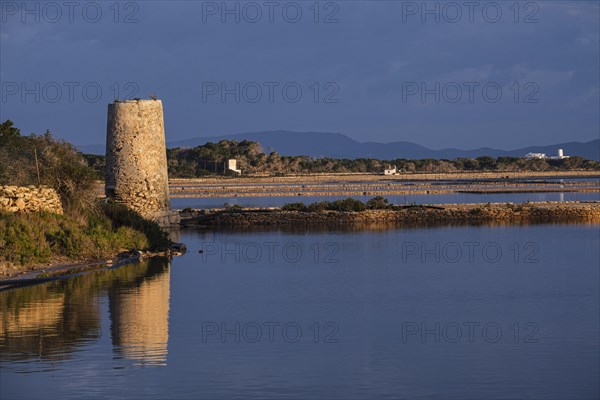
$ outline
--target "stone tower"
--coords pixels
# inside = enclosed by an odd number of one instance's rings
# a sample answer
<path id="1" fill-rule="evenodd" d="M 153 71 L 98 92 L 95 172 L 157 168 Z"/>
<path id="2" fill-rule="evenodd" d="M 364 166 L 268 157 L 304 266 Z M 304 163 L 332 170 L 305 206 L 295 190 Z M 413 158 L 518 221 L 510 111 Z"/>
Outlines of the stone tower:
<path id="1" fill-rule="evenodd" d="M 162 102 L 158 100 L 129 100 L 125 101 L 116 101 L 108 106 L 105 187 L 106 196 L 126 205 L 146 218 L 155 220 L 164 226 L 178 221 L 169 221 L 173 215 L 170 211 L 166 149 Z"/>

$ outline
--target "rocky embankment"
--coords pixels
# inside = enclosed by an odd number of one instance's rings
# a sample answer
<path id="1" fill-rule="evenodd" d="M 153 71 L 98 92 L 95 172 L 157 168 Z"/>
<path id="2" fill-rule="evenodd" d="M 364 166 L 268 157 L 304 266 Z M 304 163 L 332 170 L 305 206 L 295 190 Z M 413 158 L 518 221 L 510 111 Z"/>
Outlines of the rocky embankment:
<path id="1" fill-rule="evenodd" d="M 378 210 L 369 210 L 357 212 L 323 211 L 316 212 L 286 211 L 278 209 L 261 209 L 234 211 L 223 210 L 192 216 L 182 216 L 182 226 L 210 226 L 233 227 L 294 225 L 299 226 L 322 225 L 344 225 L 362 223 L 425 224 L 460 223 L 482 223 L 491 222 L 514 223 L 585 222 L 600 223 L 600 202 L 545 202 L 517 204 L 508 203 L 482 204 L 465 204 L 430 206 L 397 206 L 392 209 Z"/>
<path id="2" fill-rule="evenodd" d="M 54 189 L 45 186 L 37 187 L 32 185 L 27 187 L 21 186 L 0 186 L 0 211 L 17 212 L 31 212 L 46 211 L 58 214 L 63 214 L 63 208 L 59 197 Z"/>
<path id="3" fill-rule="evenodd" d="M 22 285 L 53 280 L 87 272 L 109 268 L 114 268 L 136 262 L 155 257 L 165 257 L 169 259 L 175 256 L 180 256 L 187 251 L 185 244 L 181 243 L 173 243 L 170 248 L 163 251 L 155 251 L 123 250 L 113 257 L 100 260 L 85 260 L 75 263 L 64 260 L 41 264 L 35 264 L 26 266 L 0 262 L 0 290 L 3 286 L 12 285 Z"/>

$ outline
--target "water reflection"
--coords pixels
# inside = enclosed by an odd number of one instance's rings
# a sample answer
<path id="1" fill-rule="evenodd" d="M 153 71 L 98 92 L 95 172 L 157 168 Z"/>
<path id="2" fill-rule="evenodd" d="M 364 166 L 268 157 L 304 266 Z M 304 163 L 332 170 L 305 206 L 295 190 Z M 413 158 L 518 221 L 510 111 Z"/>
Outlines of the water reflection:
<path id="1" fill-rule="evenodd" d="M 19 289 L 0 292 L 0 306 L 2 313 L 0 320 L 0 367 L 26 368 L 19 372 L 31 372 L 32 360 L 42 361 L 41 369 L 56 368 L 63 360 L 68 360 L 89 341 L 100 341 L 109 334 L 116 356 L 131 361 L 136 365 L 166 365 L 167 359 L 169 304 L 170 296 L 170 262 L 165 259 L 153 259 L 107 271 L 100 271 L 61 281 Z M 110 326 L 102 326 L 102 308 L 108 298 Z M 9 364 L 12 360 L 22 362 Z"/>
<path id="2" fill-rule="evenodd" d="M 344 230 L 294 232 L 290 231 L 217 232 L 184 229 L 180 233 L 190 252 L 173 260 L 173 271 L 166 262 L 158 260 L 61 282 L 0 293 L 2 313 L 0 398 L 138 398 L 142 392 L 146 399 L 187 399 L 200 392 L 206 398 L 426 398 L 598 398 L 599 356 L 598 225 L 566 224 L 495 227 L 437 227 L 433 229 L 393 229 L 356 232 Z M 253 257 L 199 253 L 206 242 L 223 243 L 236 243 L 277 244 L 272 263 L 265 255 L 257 263 Z M 251 331 L 221 335 L 239 321 L 241 326 L 296 323 L 304 329 L 300 342 L 290 342 L 278 327 L 272 340 L 266 329 L 257 343 L 250 340 Z M 324 343 L 325 331 L 315 343 L 312 328 L 318 321 L 320 331 L 329 320 L 338 326 L 337 343 Z M 453 253 L 429 252 L 438 244 L 456 243 L 463 251 L 457 263 Z M 444 327 L 453 324 L 478 326 L 473 336 L 464 329 L 457 342 Z M 296 243 L 303 252 L 299 261 L 285 258 L 280 251 L 286 243 Z M 324 262 L 325 253 L 311 250 L 333 242 L 336 246 L 338 263 Z M 498 341 L 490 341 L 481 329 L 488 324 L 498 324 L 502 330 Z M 433 330 L 403 339 L 406 323 Z M 405 243 L 416 243 L 430 253 L 410 255 L 403 250 Z M 500 250 L 498 259 L 483 255 L 483 246 L 494 243 Z M 538 328 L 531 343 L 523 327 L 531 322 Z M 538 247 L 532 259 L 522 250 L 532 242 Z M 220 332 L 207 336 L 206 324 L 219 324 Z M 472 258 L 463 244 L 478 244 Z M 166 367 L 136 368 L 167 363 Z M 52 361 L 62 357 L 69 361 Z"/>
<path id="3" fill-rule="evenodd" d="M 491 221 L 460 221 L 438 222 L 410 222 L 412 223 L 390 221 L 357 223 L 347 224 L 341 223 L 337 225 L 259 225 L 230 227 L 226 226 L 212 226 L 208 229 L 195 227 L 183 228 L 182 232 L 193 237 L 212 237 L 215 233 L 224 234 L 237 234 L 241 233 L 250 234 L 280 232 L 278 233 L 305 235 L 311 234 L 334 233 L 384 232 L 392 230 L 417 230 L 425 228 L 434 229 L 468 227 L 515 227 L 538 226 L 571 226 L 588 227 L 597 226 L 596 222 L 580 221 L 575 222 L 565 221 L 510 221 L 495 220 Z"/>
<path id="4" fill-rule="evenodd" d="M 135 361 L 137 365 L 167 365 L 168 324 L 170 289 L 170 269 L 151 261 L 149 267 L 143 278 L 134 276 L 118 281 L 110 287 L 108 293 L 111 323 L 111 336 L 115 351 L 119 356 Z"/>
<path id="5" fill-rule="evenodd" d="M 37 358 L 42 360 L 57 361 L 68 359 L 80 343 L 100 338 L 101 334 L 99 312 L 96 299 L 89 292 L 89 288 L 74 281 L 65 281 L 58 284 L 41 285 L 19 290 L 11 290 L 0 293 L 0 306 L 3 310 L 0 325 L 0 352 L 3 361 Z"/>

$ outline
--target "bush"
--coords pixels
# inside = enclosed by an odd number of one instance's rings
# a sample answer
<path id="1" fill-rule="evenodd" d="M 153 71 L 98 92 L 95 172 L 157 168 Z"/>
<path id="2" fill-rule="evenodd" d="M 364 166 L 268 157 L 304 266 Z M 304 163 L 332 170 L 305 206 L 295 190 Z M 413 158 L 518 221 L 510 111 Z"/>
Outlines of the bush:
<path id="1" fill-rule="evenodd" d="M 381 196 L 377 196 L 367 201 L 366 206 L 369 209 L 388 209 L 390 206 L 387 199 Z"/>
<path id="2" fill-rule="evenodd" d="M 318 212 L 323 211 L 329 209 L 330 205 L 330 202 L 324 201 L 320 202 L 314 203 L 309 204 L 306 208 L 306 211 L 311 212 Z"/>
<path id="3" fill-rule="evenodd" d="M 119 228 L 126 227 L 142 233 L 146 236 L 150 250 L 165 250 L 169 247 L 171 243 L 166 232 L 161 229 L 155 222 L 145 219 L 137 213 L 120 204 L 110 203 L 106 203 L 101 206 L 102 212 L 111 222 L 113 230 L 118 230 Z"/>
<path id="4" fill-rule="evenodd" d="M 111 256 L 121 249 L 158 250 L 166 250 L 171 243 L 167 235 L 156 223 L 147 220 L 122 205 L 109 204 L 100 206 L 94 211 L 61 215 L 44 212 L 34 213 L 16 213 L 0 212 L 0 261 L 5 261 L 23 264 L 48 262 L 52 257 L 67 258 L 72 260 L 107 257 Z"/>
<path id="5" fill-rule="evenodd" d="M 49 131 L 42 135 L 21 136 L 19 130 L 13 127 L 12 121 L 8 120 L 0 125 L 0 183 L 11 185 L 24 186 L 41 184 L 54 188 L 60 196 L 65 209 L 91 209 L 95 204 L 94 182 L 96 177 L 95 171 L 88 166 L 82 154 L 69 143 L 55 140 Z"/>
<path id="6" fill-rule="evenodd" d="M 352 198 L 348 198 L 341 200 L 337 200 L 331 203 L 328 208 L 330 210 L 340 211 L 353 212 L 357 212 L 364 211 L 366 208 L 365 204 L 360 201 L 361 200 L 356 200 Z"/>
<path id="7" fill-rule="evenodd" d="M 307 211 L 307 207 L 304 203 L 300 202 L 295 202 L 293 203 L 287 203 L 282 206 L 281 209 L 285 211 Z"/>
<path id="8" fill-rule="evenodd" d="M 377 197 L 370 199 L 366 204 L 358 200 L 351 198 L 337 200 L 332 202 L 324 201 L 313 203 L 306 205 L 303 202 L 287 203 L 280 208 L 285 211 L 321 212 L 326 210 L 348 212 L 361 212 L 367 209 L 391 209 L 393 206 L 388 203 L 388 200 L 378 195 Z"/>

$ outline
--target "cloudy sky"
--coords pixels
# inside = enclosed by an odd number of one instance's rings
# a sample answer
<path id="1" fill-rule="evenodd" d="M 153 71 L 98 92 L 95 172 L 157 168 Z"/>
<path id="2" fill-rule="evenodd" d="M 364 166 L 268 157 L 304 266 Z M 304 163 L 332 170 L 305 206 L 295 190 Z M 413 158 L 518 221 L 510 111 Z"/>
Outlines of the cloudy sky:
<path id="1" fill-rule="evenodd" d="M 599 36 L 600 7 L 597 1 L 496 2 L 438 2 L 374 1 L 220 2 L 181 1 L 15 2 L 2 0 L 0 33 L 1 120 L 12 119 L 24 133 L 41 133 L 49 128 L 56 136 L 80 144 L 104 143 L 107 104 L 116 98 L 147 98 L 153 93 L 163 100 L 168 140 L 265 130 L 323 131 L 343 133 L 359 141 L 412 141 L 432 148 L 489 146 L 508 149 L 529 145 L 592 140 L 600 136 L 600 52 Z"/>

